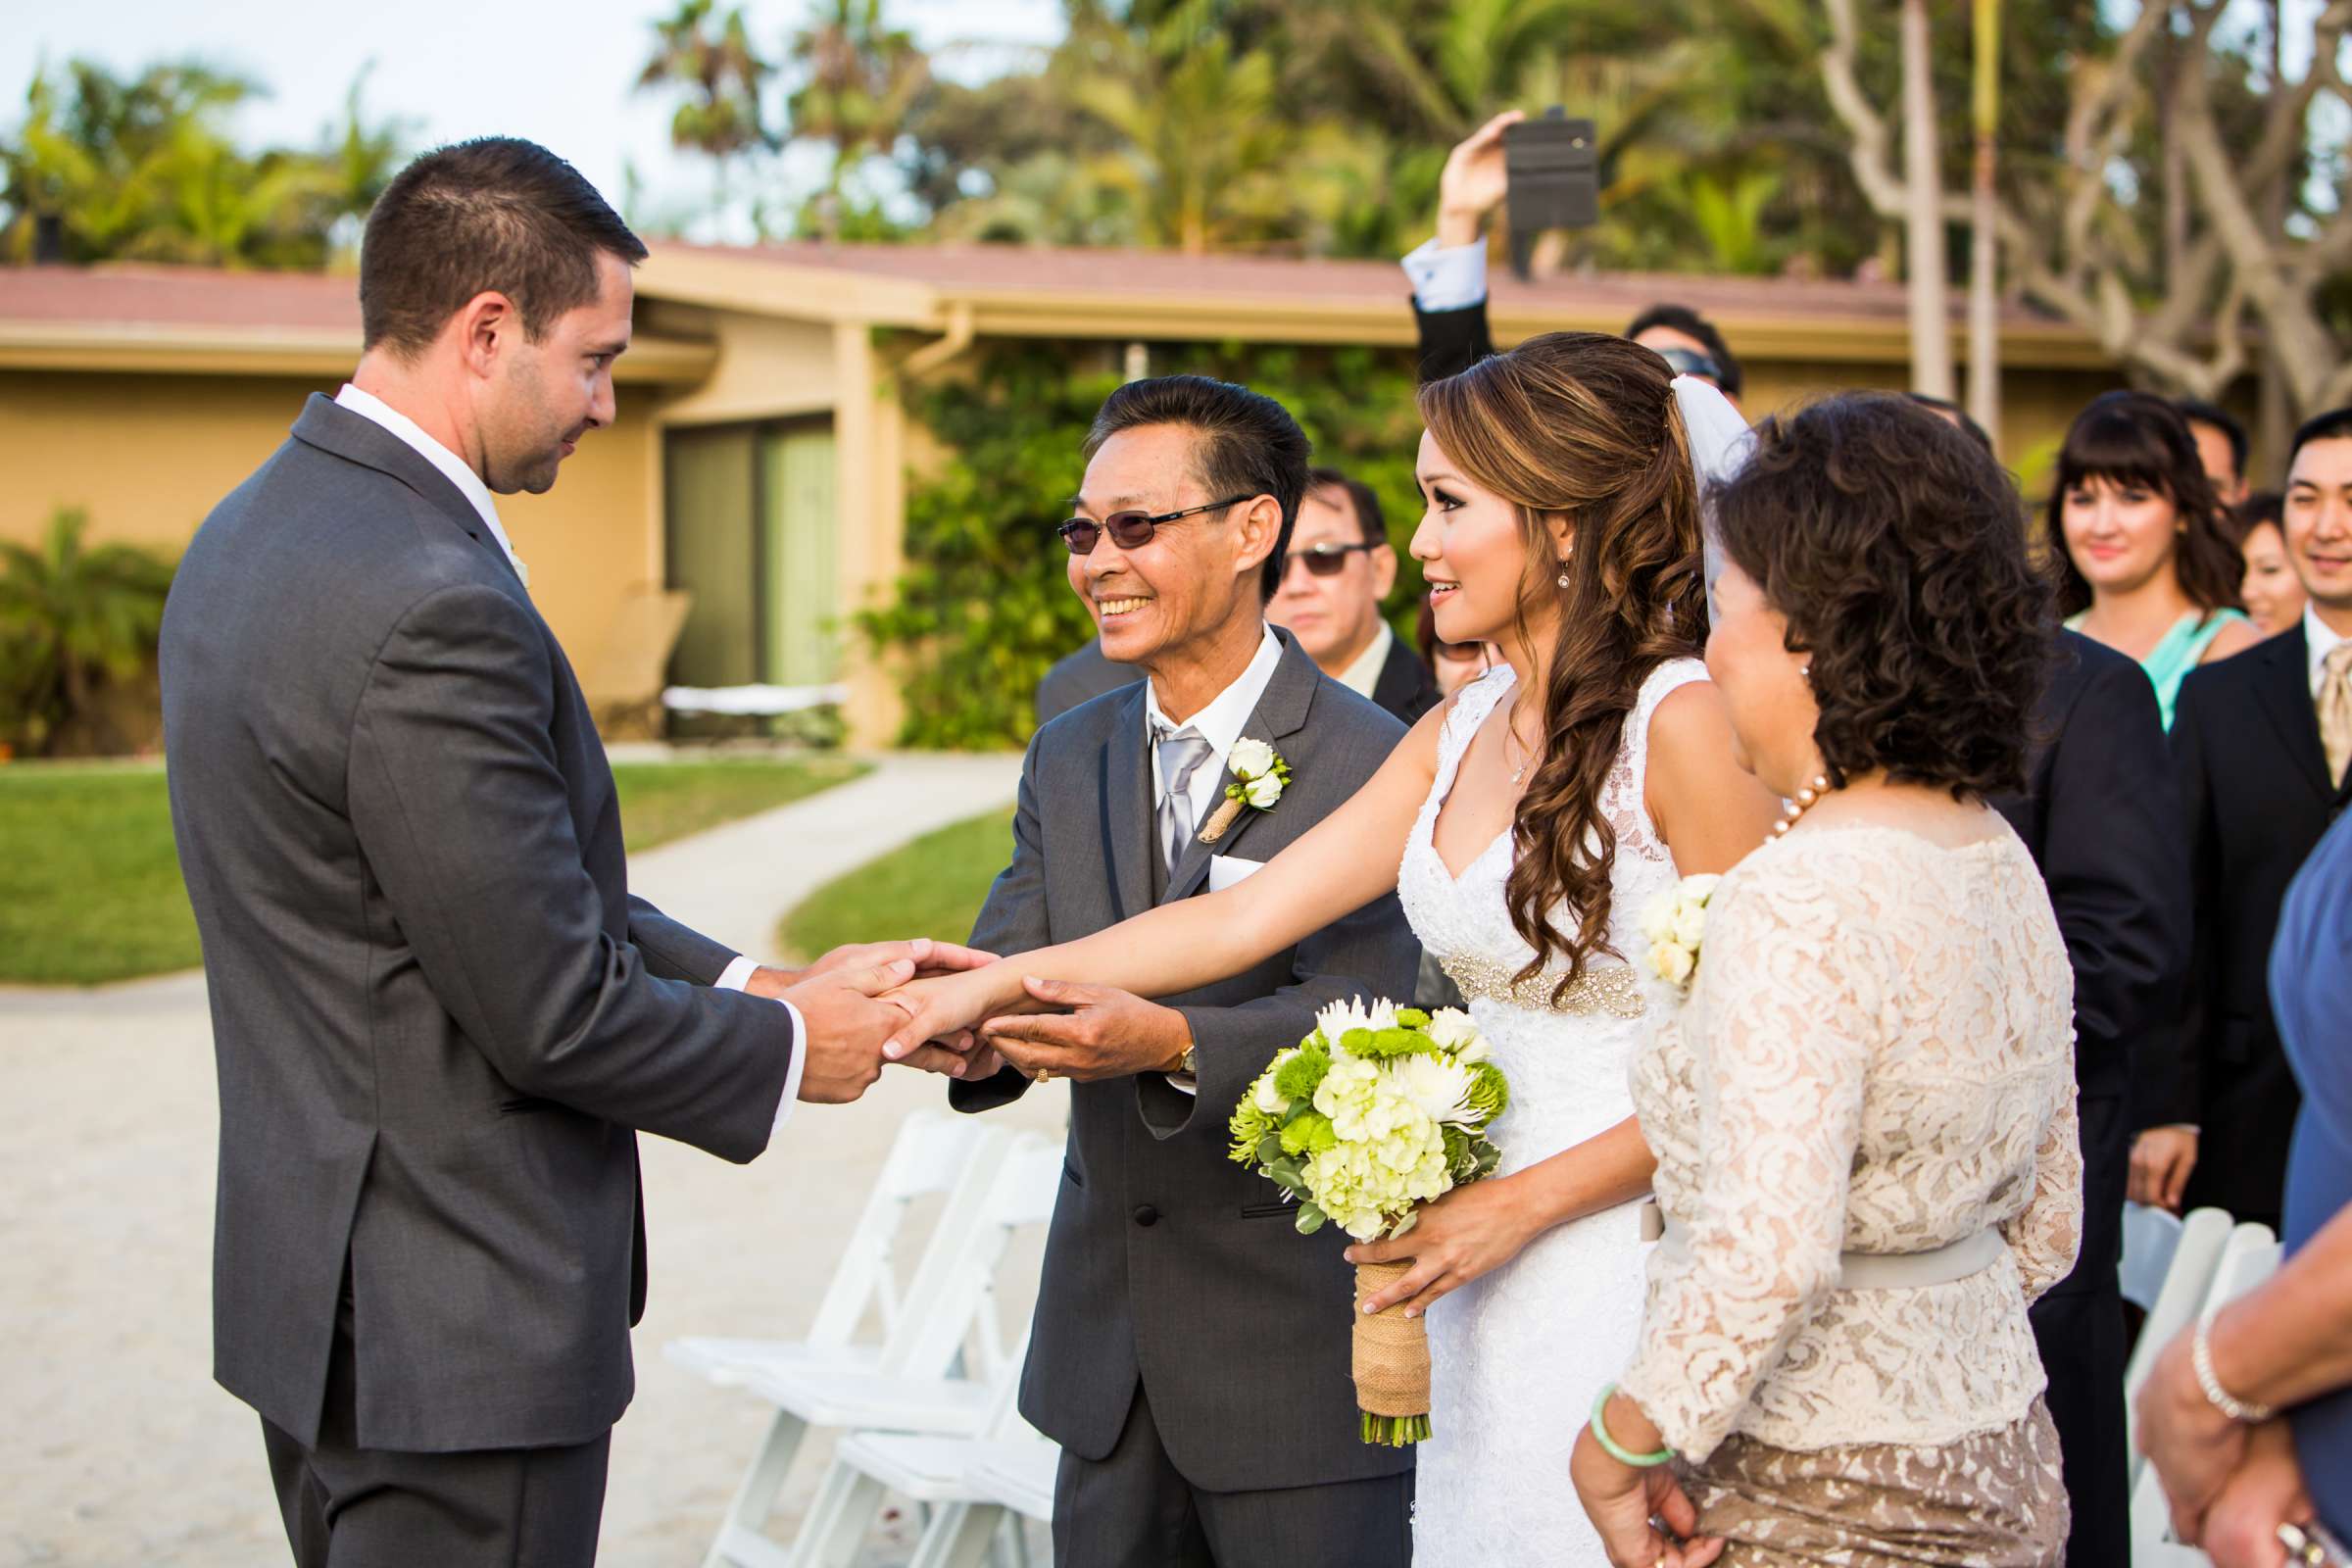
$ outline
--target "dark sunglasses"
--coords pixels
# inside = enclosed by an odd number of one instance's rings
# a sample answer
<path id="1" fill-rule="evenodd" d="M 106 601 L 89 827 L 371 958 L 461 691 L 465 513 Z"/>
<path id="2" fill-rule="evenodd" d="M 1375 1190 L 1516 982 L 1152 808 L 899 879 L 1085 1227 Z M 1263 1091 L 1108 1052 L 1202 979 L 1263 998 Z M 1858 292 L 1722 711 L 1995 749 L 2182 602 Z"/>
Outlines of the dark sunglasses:
<path id="1" fill-rule="evenodd" d="M 1720 388 L 1724 377 L 1721 368 L 1711 357 L 1682 347 L 1670 347 L 1656 351 L 1677 373 L 1708 381 Z"/>
<path id="2" fill-rule="evenodd" d="M 1072 555 L 1091 555 L 1105 530 L 1121 550 L 1136 550 L 1151 542 L 1158 526 L 1204 513 L 1224 509 L 1255 498 L 1246 495 L 1156 515 L 1129 510 L 1113 514 L 1100 523 L 1084 517 L 1071 517 L 1055 529 Z"/>
<path id="3" fill-rule="evenodd" d="M 1344 569 L 1348 556 L 1357 553 L 1367 553 L 1378 547 L 1370 543 L 1350 544 L 1322 543 L 1288 553 L 1284 560 L 1282 575 L 1287 578 L 1292 564 L 1303 563 L 1312 576 L 1325 578 L 1335 576 Z"/>

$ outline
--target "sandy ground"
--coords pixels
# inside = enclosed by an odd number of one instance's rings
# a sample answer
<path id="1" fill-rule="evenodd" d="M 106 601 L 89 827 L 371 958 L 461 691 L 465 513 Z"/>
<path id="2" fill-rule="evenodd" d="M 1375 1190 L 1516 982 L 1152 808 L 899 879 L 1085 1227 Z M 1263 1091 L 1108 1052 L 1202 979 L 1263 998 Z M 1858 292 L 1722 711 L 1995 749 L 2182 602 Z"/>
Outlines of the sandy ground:
<path id="1" fill-rule="evenodd" d="M 0 991 L 0 1568 L 53 1563 L 227 1568 L 286 1561 L 253 1414 L 210 1382 L 210 1230 L 218 1122 L 203 977 L 189 974 L 83 992 Z M 619 1568 L 696 1563 L 764 1424 L 763 1408 L 741 1394 L 712 1390 L 667 1364 L 659 1347 L 679 1334 L 792 1335 L 806 1326 L 838 1250 L 903 1114 L 941 1102 L 937 1081 L 893 1073 L 858 1106 L 802 1109 L 767 1155 L 742 1169 L 656 1138 L 643 1141 L 654 1285 L 637 1345 L 639 1395 L 615 1433 L 602 1562 Z M 1008 801 L 1018 769 L 1014 759 L 904 758 L 853 785 L 641 857 L 632 881 L 664 908 L 748 951 L 764 952 L 775 917 L 816 884 L 909 837 Z M 1035 1288 L 1034 1238 L 1006 1264 L 1005 1320 L 1024 1322 Z M 1044 1132 L 1059 1131 L 1067 1091 L 1048 1090 L 1006 1115 Z M 878 1536 L 870 1561 L 904 1560 L 905 1523 Z M 817 1464 L 806 1459 L 784 1501 L 797 1510 L 814 1484 Z"/>

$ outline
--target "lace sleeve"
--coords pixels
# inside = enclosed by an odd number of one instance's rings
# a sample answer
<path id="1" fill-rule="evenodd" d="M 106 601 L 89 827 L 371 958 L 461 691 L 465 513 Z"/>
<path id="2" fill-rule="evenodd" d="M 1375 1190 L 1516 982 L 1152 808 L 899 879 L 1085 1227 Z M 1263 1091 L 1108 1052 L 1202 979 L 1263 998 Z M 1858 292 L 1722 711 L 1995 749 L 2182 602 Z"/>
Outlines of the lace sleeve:
<path id="1" fill-rule="evenodd" d="M 2036 1152 L 2034 1190 L 2024 1210 L 1999 1227 L 2010 1248 L 2030 1303 L 2073 1272 L 2082 1242 L 2083 1165 L 2081 1152 L 2076 1096 L 2067 1084 Z"/>
<path id="2" fill-rule="evenodd" d="M 1847 1198 L 1886 964 L 1874 912 L 1789 856 L 1774 850 L 1775 862 L 1738 884 L 1710 921 L 1700 960 L 1700 980 L 1682 1020 L 1694 1062 L 1699 1168 L 1681 1245 L 1662 1247 L 1651 1262 L 1651 1289 L 1640 1346 L 1622 1386 L 1685 1456 L 1701 1460 L 1730 1433 L 1740 1412 L 1838 1281 L 1847 1214 Z"/>

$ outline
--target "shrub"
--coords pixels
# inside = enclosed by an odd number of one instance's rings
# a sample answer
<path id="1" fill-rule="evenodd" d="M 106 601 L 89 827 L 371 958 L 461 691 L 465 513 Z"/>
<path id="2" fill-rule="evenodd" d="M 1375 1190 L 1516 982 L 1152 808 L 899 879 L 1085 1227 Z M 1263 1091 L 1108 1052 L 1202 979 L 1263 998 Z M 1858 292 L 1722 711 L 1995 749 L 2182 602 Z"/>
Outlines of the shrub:
<path id="1" fill-rule="evenodd" d="M 86 513 L 79 508 L 56 509 L 38 544 L 0 543 L 0 739 L 20 751 L 55 755 L 66 751 L 122 749 L 122 727 L 108 714 L 110 691 L 133 687 L 152 672 L 163 609 L 174 568 L 149 551 L 126 545 L 85 546 Z"/>

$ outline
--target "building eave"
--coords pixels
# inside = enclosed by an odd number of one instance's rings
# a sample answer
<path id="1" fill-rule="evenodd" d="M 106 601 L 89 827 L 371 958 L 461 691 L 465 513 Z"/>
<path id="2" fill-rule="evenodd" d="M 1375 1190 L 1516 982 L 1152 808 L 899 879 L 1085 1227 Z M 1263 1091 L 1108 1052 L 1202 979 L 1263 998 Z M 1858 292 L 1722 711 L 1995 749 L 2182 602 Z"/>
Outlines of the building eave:
<path id="1" fill-rule="evenodd" d="M 236 327 L 152 323 L 0 319 L 0 369 L 281 376 L 339 375 L 348 372 L 362 350 L 359 333 L 343 329 Z M 639 336 L 614 367 L 615 380 L 636 383 L 693 383 L 706 377 L 718 357 L 716 344 Z"/>

